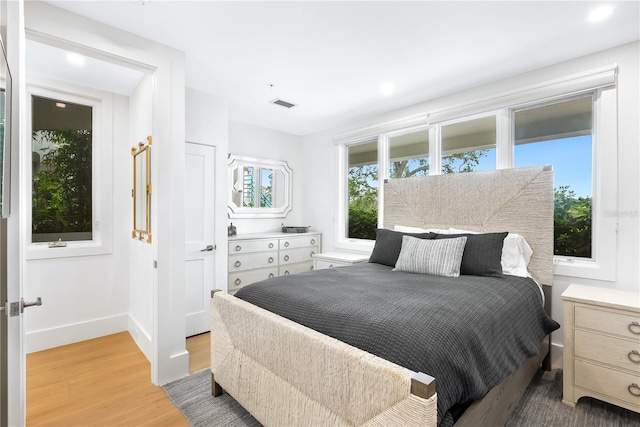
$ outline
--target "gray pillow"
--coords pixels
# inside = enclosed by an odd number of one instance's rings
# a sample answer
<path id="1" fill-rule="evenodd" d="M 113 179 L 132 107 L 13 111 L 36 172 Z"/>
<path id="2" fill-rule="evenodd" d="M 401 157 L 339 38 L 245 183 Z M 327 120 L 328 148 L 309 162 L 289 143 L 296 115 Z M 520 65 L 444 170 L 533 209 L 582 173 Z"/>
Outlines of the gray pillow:
<path id="1" fill-rule="evenodd" d="M 463 237 L 435 240 L 419 239 L 408 236 L 403 237 L 401 251 L 394 269 L 396 271 L 452 277 L 458 277 L 460 274 L 460 267 L 467 238 Z"/>
<path id="2" fill-rule="evenodd" d="M 434 239 L 437 235 L 434 233 L 406 233 L 383 229 L 376 229 L 376 239 L 373 251 L 368 262 L 376 263 L 389 266 L 394 267 L 396 263 L 402 247 L 402 238 L 406 235 L 422 239 Z"/>
<path id="3" fill-rule="evenodd" d="M 496 233 L 472 234 L 438 234 L 436 239 L 444 239 L 455 238 L 463 236 L 467 237 L 467 242 L 465 247 L 460 270 L 460 275 L 471 275 L 500 277 L 503 275 L 501 262 L 503 243 L 508 232 L 500 232 Z"/>

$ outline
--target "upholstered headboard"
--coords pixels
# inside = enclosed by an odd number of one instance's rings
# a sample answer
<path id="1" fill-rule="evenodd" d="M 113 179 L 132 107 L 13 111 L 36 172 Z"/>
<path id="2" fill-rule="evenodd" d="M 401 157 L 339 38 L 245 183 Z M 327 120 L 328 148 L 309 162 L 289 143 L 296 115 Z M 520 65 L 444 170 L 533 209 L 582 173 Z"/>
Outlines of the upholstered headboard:
<path id="1" fill-rule="evenodd" d="M 389 180 L 384 183 L 384 227 L 390 229 L 397 225 L 439 229 L 451 227 L 480 232 L 496 232 L 507 231 L 522 235 L 532 248 L 533 253 L 528 269 L 538 283 L 551 286 L 553 281 L 553 171 L 551 166 L 536 167 L 465 173 Z"/>

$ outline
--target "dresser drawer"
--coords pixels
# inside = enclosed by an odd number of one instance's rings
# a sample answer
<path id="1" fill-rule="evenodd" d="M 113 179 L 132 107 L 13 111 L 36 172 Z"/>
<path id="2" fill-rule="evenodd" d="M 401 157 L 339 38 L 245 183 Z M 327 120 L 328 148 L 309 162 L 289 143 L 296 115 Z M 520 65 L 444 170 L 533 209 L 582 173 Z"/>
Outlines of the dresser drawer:
<path id="1" fill-rule="evenodd" d="M 579 360 L 575 360 L 575 386 L 603 394 L 618 399 L 636 406 L 640 409 L 640 397 L 633 394 L 640 394 L 640 379 L 638 376 L 593 364 Z"/>
<path id="2" fill-rule="evenodd" d="M 241 271 L 278 265 L 278 252 L 275 251 L 271 252 L 264 252 L 252 253 L 241 255 L 237 255 L 229 256 L 229 272 Z"/>
<path id="3" fill-rule="evenodd" d="M 619 312 L 614 312 L 590 308 L 576 305 L 575 310 L 575 328 L 586 328 L 633 339 L 640 343 L 640 317 Z"/>
<path id="4" fill-rule="evenodd" d="M 281 276 L 300 273 L 314 270 L 313 260 L 306 262 L 298 263 L 286 266 L 281 266 L 279 269 L 279 275 Z"/>
<path id="5" fill-rule="evenodd" d="M 283 251 L 280 251 L 280 256 L 279 261 L 281 266 L 294 263 L 308 261 L 312 261 L 312 256 L 318 251 L 317 247 L 305 247 L 307 248 L 302 248 Z"/>
<path id="6" fill-rule="evenodd" d="M 228 288 L 229 292 L 234 292 L 246 285 L 277 276 L 278 274 L 278 268 L 276 267 L 259 269 L 235 273 L 230 274 L 229 277 Z"/>
<path id="7" fill-rule="evenodd" d="M 319 238 L 316 234 L 311 236 L 291 237 L 281 238 L 279 242 L 280 246 L 280 250 L 287 249 L 292 249 L 311 246 L 317 246 L 319 243 Z"/>
<path id="8" fill-rule="evenodd" d="M 603 363 L 609 364 L 635 372 L 637 376 L 640 376 L 640 343 L 618 338 L 611 337 L 580 330 L 575 330 L 575 355 L 579 357 L 589 359 Z"/>
<path id="9" fill-rule="evenodd" d="M 253 240 L 231 241 L 228 242 L 228 251 L 229 255 L 254 252 L 274 250 L 278 249 L 278 239 L 260 239 L 258 240 Z"/>

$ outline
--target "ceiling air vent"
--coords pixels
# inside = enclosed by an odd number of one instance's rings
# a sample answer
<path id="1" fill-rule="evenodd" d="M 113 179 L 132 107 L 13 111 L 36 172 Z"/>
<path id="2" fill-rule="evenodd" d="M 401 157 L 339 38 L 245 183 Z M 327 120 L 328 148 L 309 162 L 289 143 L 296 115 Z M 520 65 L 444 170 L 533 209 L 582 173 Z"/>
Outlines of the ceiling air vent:
<path id="1" fill-rule="evenodd" d="M 291 103 L 283 100 L 281 99 L 275 99 L 269 102 L 283 107 L 290 108 L 294 107 L 296 104 Z"/>

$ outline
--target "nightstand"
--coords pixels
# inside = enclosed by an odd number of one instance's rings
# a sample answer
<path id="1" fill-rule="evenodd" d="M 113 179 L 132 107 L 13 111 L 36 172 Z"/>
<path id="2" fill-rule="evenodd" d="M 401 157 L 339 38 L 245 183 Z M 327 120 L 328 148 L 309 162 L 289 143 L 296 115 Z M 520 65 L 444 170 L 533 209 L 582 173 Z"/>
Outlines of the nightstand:
<path id="1" fill-rule="evenodd" d="M 640 413 L 640 293 L 577 285 L 570 285 L 562 295 L 564 312 L 563 403 L 573 407 L 581 396 L 589 396 Z"/>
<path id="2" fill-rule="evenodd" d="M 367 262 L 369 258 L 369 255 L 335 252 L 329 252 L 325 253 L 313 254 L 315 270 L 321 269 L 343 266 L 351 265 L 355 263 Z"/>

